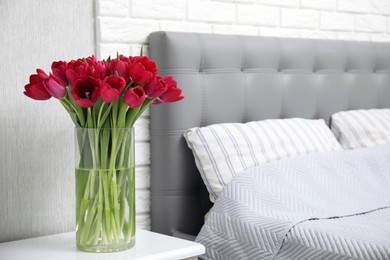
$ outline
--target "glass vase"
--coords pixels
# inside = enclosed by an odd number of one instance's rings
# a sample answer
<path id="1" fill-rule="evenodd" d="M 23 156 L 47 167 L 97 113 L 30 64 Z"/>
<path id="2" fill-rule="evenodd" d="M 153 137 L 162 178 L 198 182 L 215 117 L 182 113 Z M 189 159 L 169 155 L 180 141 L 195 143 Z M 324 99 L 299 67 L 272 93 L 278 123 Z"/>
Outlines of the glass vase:
<path id="1" fill-rule="evenodd" d="M 77 246 L 81 251 L 96 252 L 112 252 L 125 250 L 135 246 L 135 182 L 134 159 L 134 133 L 133 128 L 75 128 L 76 154 L 75 181 L 76 187 L 76 240 Z"/>

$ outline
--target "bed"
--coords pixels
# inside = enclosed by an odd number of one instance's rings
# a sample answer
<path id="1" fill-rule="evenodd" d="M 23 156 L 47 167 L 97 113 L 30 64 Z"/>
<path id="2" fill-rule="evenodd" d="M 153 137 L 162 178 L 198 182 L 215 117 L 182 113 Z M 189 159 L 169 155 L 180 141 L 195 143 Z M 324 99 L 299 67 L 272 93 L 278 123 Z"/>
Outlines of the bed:
<path id="1" fill-rule="evenodd" d="M 151 154 L 152 166 L 151 189 L 151 223 L 153 231 L 180 237 L 195 238 L 204 225 L 204 217 L 213 205 L 195 163 L 194 157 L 183 136 L 187 129 L 224 123 L 257 121 L 269 119 L 291 118 L 322 119 L 329 124 L 331 115 L 340 111 L 377 108 L 390 108 L 390 43 L 378 43 L 262 37 L 168 32 L 154 32 L 149 37 L 149 55 L 156 62 L 161 75 L 174 75 L 183 91 L 185 98 L 182 102 L 153 106 L 151 110 Z M 361 249 L 361 252 L 344 253 L 335 246 L 330 246 L 325 250 L 310 249 L 312 244 L 316 244 L 317 237 L 311 242 L 307 239 L 299 240 L 300 234 L 321 230 L 322 223 L 328 221 L 331 216 L 324 214 L 322 222 L 308 221 L 294 228 L 295 224 L 286 227 L 285 233 L 289 235 L 278 240 L 276 248 L 272 253 L 263 255 L 271 259 L 289 259 L 298 257 L 310 259 L 321 257 L 335 259 L 365 258 L 388 259 L 388 244 L 375 251 L 371 248 Z M 369 218 L 376 223 L 387 223 L 390 213 L 386 190 L 385 195 L 370 212 L 369 207 L 351 208 L 342 213 L 351 214 L 357 210 L 361 213 L 369 212 L 372 216 L 361 214 L 362 219 Z M 249 249 L 242 254 L 235 255 L 232 246 L 222 249 L 232 259 L 245 256 Z M 389 147 L 385 146 L 373 151 L 382 150 L 383 161 L 387 160 Z M 363 151 L 356 155 L 345 155 L 351 160 L 359 163 L 360 154 L 368 153 Z M 311 160 L 331 161 L 335 158 L 320 159 L 313 155 Z M 383 229 L 381 235 L 390 237 L 388 229 Z M 388 176 L 383 176 L 375 182 L 388 181 Z M 299 158 L 292 163 L 302 163 Z M 381 217 L 376 209 L 382 209 Z M 339 225 L 354 225 L 350 222 Z M 261 255 L 254 250 L 255 257 Z M 331 219 L 337 218 L 337 212 Z M 220 255 L 214 258 L 225 258 Z M 241 175 L 238 179 L 245 180 Z M 249 176 L 254 173 L 244 173 Z M 281 248 L 287 249 L 282 253 Z"/>

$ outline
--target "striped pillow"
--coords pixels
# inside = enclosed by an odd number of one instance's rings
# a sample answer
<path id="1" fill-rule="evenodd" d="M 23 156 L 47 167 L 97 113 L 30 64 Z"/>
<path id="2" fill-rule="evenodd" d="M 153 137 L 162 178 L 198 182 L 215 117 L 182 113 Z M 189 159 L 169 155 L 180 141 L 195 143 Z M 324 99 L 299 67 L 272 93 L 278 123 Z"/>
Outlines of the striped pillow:
<path id="1" fill-rule="evenodd" d="M 334 134 L 344 149 L 353 149 L 365 147 L 371 147 L 381 145 L 390 142 L 390 109 L 372 109 L 368 110 L 355 110 L 339 112 L 333 115 L 331 119 L 331 129 Z"/>
<path id="2" fill-rule="evenodd" d="M 196 164 L 210 194 L 210 199 L 213 203 L 224 187 L 237 175 L 247 169 L 254 166 L 273 161 L 305 154 L 333 151 L 342 149 L 334 136 L 323 120 L 309 120 L 295 118 L 297 119 L 280 119 L 251 122 L 245 124 L 235 123 L 216 124 L 201 128 L 197 127 L 187 130 L 184 135 L 189 147 L 193 152 Z"/>

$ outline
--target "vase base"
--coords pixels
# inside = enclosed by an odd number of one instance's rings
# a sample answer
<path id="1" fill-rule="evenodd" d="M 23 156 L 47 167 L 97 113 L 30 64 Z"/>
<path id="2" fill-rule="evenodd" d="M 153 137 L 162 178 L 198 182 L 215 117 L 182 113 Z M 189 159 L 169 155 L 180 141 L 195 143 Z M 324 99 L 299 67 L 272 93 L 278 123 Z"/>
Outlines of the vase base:
<path id="1" fill-rule="evenodd" d="M 127 250 L 135 246 L 135 238 L 130 241 L 131 242 L 125 242 L 123 239 L 121 242 L 109 245 L 104 245 L 100 244 L 95 246 L 91 246 L 77 245 L 77 248 L 82 251 L 96 253 L 106 253 L 122 251 Z"/>

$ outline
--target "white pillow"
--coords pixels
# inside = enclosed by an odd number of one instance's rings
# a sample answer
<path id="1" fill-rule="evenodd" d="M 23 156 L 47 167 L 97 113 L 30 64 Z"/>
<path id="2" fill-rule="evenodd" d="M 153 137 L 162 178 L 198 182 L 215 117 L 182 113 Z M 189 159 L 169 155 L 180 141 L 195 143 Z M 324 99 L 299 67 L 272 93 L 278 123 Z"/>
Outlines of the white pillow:
<path id="1" fill-rule="evenodd" d="M 186 131 L 184 135 L 189 147 L 193 152 L 196 164 L 200 172 L 206 186 L 210 194 L 210 200 L 214 202 L 222 190 L 234 177 L 250 167 L 273 161 L 305 154 L 333 151 L 342 149 L 340 145 L 328 127 L 322 119 L 318 120 L 297 119 L 279 119 L 245 123 L 233 123 L 217 124 L 199 128 L 199 127 L 192 128 Z"/>
<path id="2" fill-rule="evenodd" d="M 344 149 L 353 149 L 365 147 L 371 147 L 381 145 L 390 142 L 390 109 L 372 109 L 368 110 L 358 110 L 344 111 L 333 114 L 331 120 L 331 129 L 337 139 Z"/>

